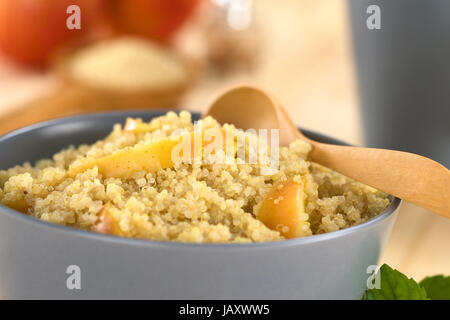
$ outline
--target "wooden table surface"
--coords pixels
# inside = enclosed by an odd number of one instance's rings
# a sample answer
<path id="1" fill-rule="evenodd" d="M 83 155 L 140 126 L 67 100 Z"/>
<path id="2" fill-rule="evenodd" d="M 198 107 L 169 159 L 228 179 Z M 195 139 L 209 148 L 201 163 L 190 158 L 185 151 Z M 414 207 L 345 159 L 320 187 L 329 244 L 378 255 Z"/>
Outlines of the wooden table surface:
<path id="1" fill-rule="evenodd" d="M 259 65 L 252 73 L 234 74 L 222 77 L 206 76 L 183 98 L 182 108 L 202 111 L 215 94 L 227 86 L 241 82 L 253 83 L 269 89 L 280 99 L 296 123 L 308 128 L 328 134 L 355 144 L 363 144 L 356 86 L 353 68 L 345 1 L 339 0 L 285 0 L 281 3 L 269 0 L 255 0 L 257 17 L 264 38 Z M 385 262 L 420 281 L 424 276 L 441 273 L 450 274 L 450 220 L 442 218 L 405 202 L 401 211 L 388 245 L 380 262 Z M 32 72 L 11 65 L 0 57 L 0 115 L 20 104 L 52 91 L 58 83 L 50 75 Z M 180 37 L 180 44 L 192 48 L 192 43 L 202 38 L 194 28 L 188 26 Z"/>

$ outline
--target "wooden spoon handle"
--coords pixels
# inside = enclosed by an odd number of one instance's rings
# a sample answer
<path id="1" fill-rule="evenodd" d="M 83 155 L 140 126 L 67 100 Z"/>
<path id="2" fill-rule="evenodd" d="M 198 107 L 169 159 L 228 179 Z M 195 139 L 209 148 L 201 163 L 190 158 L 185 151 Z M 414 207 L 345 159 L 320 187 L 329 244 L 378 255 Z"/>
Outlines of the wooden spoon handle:
<path id="1" fill-rule="evenodd" d="M 405 152 L 389 150 L 332 145 L 310 141 L 314 145 L 310 155 L 312 160 L 356 180 L 430 210 L 445 217 L 450 218 L 450 171 L 442 165 L 437 162 L 419 155 Z"/>

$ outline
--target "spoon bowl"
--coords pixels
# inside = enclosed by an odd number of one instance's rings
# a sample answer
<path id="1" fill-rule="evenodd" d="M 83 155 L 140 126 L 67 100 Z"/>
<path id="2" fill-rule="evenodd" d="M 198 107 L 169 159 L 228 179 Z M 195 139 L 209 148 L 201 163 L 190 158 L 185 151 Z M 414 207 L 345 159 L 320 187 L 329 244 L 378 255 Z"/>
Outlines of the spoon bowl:
<path id="1" fill-rule="evenodd" d="M 280 145 L 287 145 L 294 140 L 301 139 L 309 141 L 295 126 L 286 113 L 283 108 L 276 99 L 261 89 L 247 85 L 234 87 L 228 90 L 213 101 L 205 116 L 211 116 L 221 123 L 232 123 L 238 128 L 245 130 L 250 129 L 278 129 L 279 133 Z M 289 126 L 289 128 L 280 127 L 280 121 Z"/>

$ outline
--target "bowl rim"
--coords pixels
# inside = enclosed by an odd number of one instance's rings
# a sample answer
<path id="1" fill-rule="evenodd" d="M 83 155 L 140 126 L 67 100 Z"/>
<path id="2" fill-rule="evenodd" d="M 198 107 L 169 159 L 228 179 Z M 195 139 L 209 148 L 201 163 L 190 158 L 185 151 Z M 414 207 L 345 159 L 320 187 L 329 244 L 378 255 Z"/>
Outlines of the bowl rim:
<path id="1" fill-rule="evenodd" d="M 362 231 L 371 227 L 386 219 L 399 209 L 402 202 L 399 198 L 390 195 L 392 201 L 387 208 L 377 216 L 357 225 L 331 232 L 304 237 L 284 240 L 250 243 L 200 243 L 167 241 L 140 239 L 112 236 L 113 235 L 100 234 L 85 230 L 44 221 L 7 207 L 0 203 L 0 215 L 5 215 L 16 220 L 30 224 L 33 224 L 47 231 L 52 231 L 66 233 L 68 232 L 74 236 L 100 241 L 134 246 L 170 248 L 205 248 L 224 249 L 231 248 L 235 249 L 240 248 L 258 248 L 281 247 L 301 245 L 331 240 L 345 236 L 358 231 Z M 0 136 L 0 146 L 5 141 L 9 139 L 20 135 L 24 133 L 68 122 L 100 119 L 106 115 L 110 116 L 125 117 L 132 114 L 153 117 L 171 111 L 179 112 L 185 109 L 174 110 L 170 109 L 165 110 L 155 109 L 145 111 L 141 110 L 114 111 L 112 112 L 99 112 L 73 116 L 63 117 L 37 123 L 17 129 Z M 310 130 L 302 129 L 308 136 L 308 133 L 345 145 L 349 144 L 328 136 Z M 186 110 L 196 117 L 201 114 L 198 112 Z"/>

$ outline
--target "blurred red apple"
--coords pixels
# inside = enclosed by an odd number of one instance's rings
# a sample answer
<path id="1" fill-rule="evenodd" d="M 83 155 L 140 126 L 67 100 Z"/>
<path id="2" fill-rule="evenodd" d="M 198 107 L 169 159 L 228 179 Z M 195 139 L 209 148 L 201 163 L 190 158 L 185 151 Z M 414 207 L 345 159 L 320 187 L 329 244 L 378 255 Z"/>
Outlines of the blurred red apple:
<path id="1" fill-rule="evenodd" d="M 46 64 L 51 53 L 56 49 L 66 42 L 78 39 L 87 32 L 100 8 L 101 0 L 0 0 L 0 51 L 10 57 L 19 62 L 32 66 L 42 66 Z M 66 12 L 69 5 L 78 5 L 81 10 L 81 30 L 69 30 L 66 25 L 66 20 L 71 15 Z"/>
<path id="2" fill-rule="evenodd" d="M 110 22 L 115 29 L 120 32 L 141 35 L 162 42 L 166 42 L 191 14 L 201 0 L 111 0 L 106 2 L 105 13 L 109 18 Z"/>

